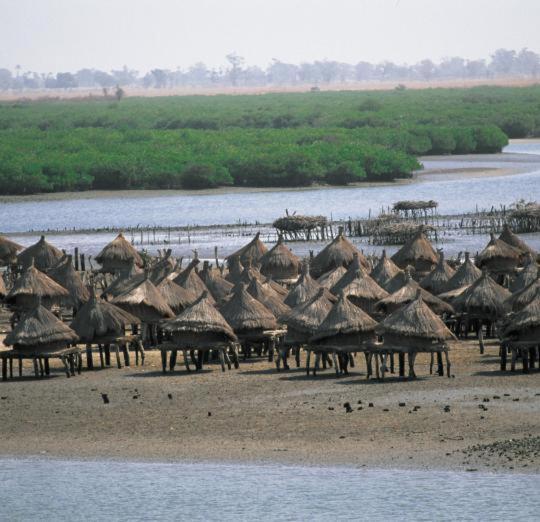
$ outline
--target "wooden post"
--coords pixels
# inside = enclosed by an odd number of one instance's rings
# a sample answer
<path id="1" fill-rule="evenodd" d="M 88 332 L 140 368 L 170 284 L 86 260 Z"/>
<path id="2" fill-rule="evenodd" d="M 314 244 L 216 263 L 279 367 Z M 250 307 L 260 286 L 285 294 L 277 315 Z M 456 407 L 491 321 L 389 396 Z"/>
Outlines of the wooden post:
<path id="1" fill-rule="evenodd" d="M 78 247 L 75 247 L 74 252 L 74 265 L 75 271 L 79 271 L 79 251 Z"/>
<path id="2" fill-rule="evenodd" d="M 120 356 L 120 352 L 119 343 L 115 343 L 114 347 L 115 349 L 116 360 L 117 364 L 117 368 L 120 369 L 122 368 L 121 360 Z"/>
<path id="3" fill-rule="evenodd" d="M 437 353 L 438 376 L 444 376 L 444 372 L 443 363 L 442 354 L 439 350 Z"/>
<path id="4" fill-rule="evenodd" d="M 162 370 L 163 373 L 166 373 L 167 363 L 167 354 L 166 349 L 163 349 L 162 347 L 161 352 Z"/>
<path id="5" fill-rule="evenodd" d="M 400 377 L 404 377 L 405 367 L 405 353 L 403 352 L 399 352 L 398 357 L 399 371 L 399 375 Z"/>
<path id="6" fill-rule="evenodd" d="M 86 347 L 87 369 L 92 370 L 93 368 L 92 348 L 92 346 L 89 342 L 86 346 Z"/>
<path id="7" fill-rule="evenodd" d="M 506 343 L 502 343 L 500 348 L 501 352 L 500 351 L 501 361 L 501 371 L 506 371 L 507 361 L 507 348 Z"/>

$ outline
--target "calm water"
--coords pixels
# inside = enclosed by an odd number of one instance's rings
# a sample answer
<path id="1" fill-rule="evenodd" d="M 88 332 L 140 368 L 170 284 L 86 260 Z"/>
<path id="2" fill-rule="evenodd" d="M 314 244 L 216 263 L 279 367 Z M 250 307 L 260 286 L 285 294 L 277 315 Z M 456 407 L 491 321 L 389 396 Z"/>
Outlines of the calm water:
<path id="1" fill-rule="evenodd" d="M 447 520 L 537 520 L 540 515 L 539 479 L 538 475 L 516 475 L 442 472 L 362 470 L 346 468 L 325 468 L 270 465 L 202 464 L 180 464 L 90 461 L 86 462 L 30 459 L 1 459 L 0 463 L 1 505 L 0 520 L 109 520 L 220 520 L 412 520 L 416 521 Z"/>

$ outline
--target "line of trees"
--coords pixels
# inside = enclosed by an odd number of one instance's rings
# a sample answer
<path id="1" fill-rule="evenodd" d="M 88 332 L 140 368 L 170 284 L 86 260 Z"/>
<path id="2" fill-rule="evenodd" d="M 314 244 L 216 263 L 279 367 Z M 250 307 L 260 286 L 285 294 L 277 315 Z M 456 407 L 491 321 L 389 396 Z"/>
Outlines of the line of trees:
<path id="1" fill-rule="evenodd" d="M 508 77 L 518 77 L 537 78 L 540 74 L 540 54 L 525 48 L 519 51 L 498 48 L 488 59 L 467 60 L 460 57 L 447 58 L 438 63 L 426 59 L 412 65 L 394 63 L 390 61 L 374 64 L 364 61 L 353 64 L 327 60 L 317 61 L 298 65 L 275 60 L 265 68 L 246 65 L 243 57 L 233 53 L 226 56 L 228 66 L 220 69 L 210 68 L 200 61 L 187 69 L 177 68 L 173 70 L 155 68 L 143 74 L 125 66 L 120 70 L 104 71 L 86 68 L 75 72 L 41 73 L 25 70 L 18 64 L 13 71 L 0 67 L 0 90 L 11 90 L 101 88 L 107 90 L 117 86 L 132 86 L 157 89 L 178 87 L 315 85 L 364 81 L 399 81 L 416 80 L 427 81 L 453 79 L 482 79 Z"/>

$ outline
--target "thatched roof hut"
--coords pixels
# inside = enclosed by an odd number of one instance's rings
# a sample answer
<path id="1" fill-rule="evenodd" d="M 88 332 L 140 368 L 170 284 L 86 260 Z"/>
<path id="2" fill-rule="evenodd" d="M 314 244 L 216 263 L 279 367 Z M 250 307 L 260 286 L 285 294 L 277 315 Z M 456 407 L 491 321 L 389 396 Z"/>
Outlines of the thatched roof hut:
<path id="1" fill-rule="evenodd" d="M 411 275 L 415 270 L 409 266 L 405 270 L 401 270 L 391 279 L 382 287 L 390 294 L 391 294 L 403 287 L 409 280 L 412 276 Z"/>
<path id="2" fill-rule="evenodd" d="M 55 281 L 31 264 L 18 278 L 11 289 L 6 298 L 7 303 L 15 303 L 19 308 L 34 309 L 39 301 L 41 303 L 48 308 L 54 304 L 60 304 L 70 300 L 69 292 Z"/>
<path id="3" fill-rule="evenodd" d="M 392 257 L 392 261 L 399 267 L 403 269 L 410 265 L 414 267 L 419 278 L 432 270 L 438 262 L 439 257 L 424 233 L 423 227 L 420 227 L 415 235 L 400 248 Z"/>
<path id="4" fill-rule="evenodd" d="M 228 323 L 237 335 L 250 335 L 259 334 L 266 330 L 274 330 L 278 328 L 278 324 L 274 315 L 268 308 L 258 301 L 247 292 L 246 287 L 242 282 L 234 286 L 232 295 L 230 299 L 220 305 L 219 310 Z"/>
<path id="5" fill-rule="evenodd" d="M 346 297 L 344 293 L 341 293 L 338 300 L 332 307 L 329 313 L 316 330 L 310 341 L 310 344 L 321 345 L 342 346 L 344 349 L 353 347 L 358 350 L 359 345 L 366 341 L 374 341 L 377 322 L 371 318 L 368 314 L 350 302 Z"/>
<path id="6" fill-rule="evenodd" d="M 510 320 L 503 333 L 504 337 L 513 340 L 537 342 L 540 336 L 540 287 L 537 287 L 535 297 L 523 309 L 511 316 Z"/>
<path id="7" fill-rule="evenodd" d="M 286 339 L 291 342 L 307 343 L 312 336 L 316 333 L 318 327 L 324 320 L 332 308 L 332 303 L 327 299 L 323 288 L 320 288 L 316 294 L 312 296 L 309 300 L 292 309 L 287 315 L 282 318 L 287 327 L 287 332 Z"/>
<path id="8" fill-rule="evenodd" d="M 209 294 L 206 290 L 194 303 L 175 318 L 162 323 L 163 330 L 172 333 L 174 340 L 182 347 L 197 348 L 206 347 L 215 343 L 225 343 L 237 341 L 237 338 L 231 327 L 219 311 L 208 298 Z"/>
<path id="9" fill-rule="evenodd" d="M 489 276 L 486 270 L 479 279 L 453 300 L 454 309 L 459 313 L 465 313 L 471 316 L 495 320 L 504 316 L 509 310 L 507 301 L 511 294 L 508 290 L 499 285 Z"/>
<path id="10" fill-rule="evenodd" d="M 503 229 L 499 237 L 499 239 L 518 250 L 521 254 L 523 259 L 526 259 L 530 255 L 534 260 L 538 256 L 537 252 L 526 243 L 518 236 L 513 232 L 508 224 L 504 224 Z"/>
<path id="11" fill-rule="evenodd" d="M 5 237 L 0 235 L 0 265 L 7 265 L 12 264 L 17 262 L 17 253 L 23 249 L 24 247 L 13 241 Z"/>
<path id="12" fill-rule="evenodd" d="M 433 294 L 440 294 L 446 290 L 448 282 L 455 272 L 444 260 L 444 253 L 441 249 L 439 252 L 439 260 L 437 266 L 426 276 L 420 281 L 420 286 Z"/>
<path id="13" fill-rule="evenodd" d="M 391 259 L 387 257 L 386 250 L 384 249 L 381 257 L 376 265 L 371 272 L 370 275 L 375 281 L 379 285 L 384 288 L 386 284 L 399 273 L 403 272 Z"/>
<path id="14" fill-rule="evenodd" d="M 157 260 L 153 265 L 149 267 L 148 272 L 148 276 L 152 283 L 157 286 L 161 282 L 167 277 L 175 271 L 177 265 L 175 260 L 172 256 L 172 250 L 168 249 L 163 257 L 157 259 Z"/>
<path id="15" fill-rule="evenodd" d="M 535 298 L 537 294 L 537 290 L 540 289 L 540 276 L 526 287 L 516 292 L 510 296 L 505 304 L 513 311 L 519 311 L 525 307 Z"/>
<path id="16" fill-rule="evenodd" d="M 35 307 L 25 312 L 13 330 L 9 332 L 4 341 L 5 346 L 12 346 L 18 350 L 39 351 L 43 350 L 52 351 L 65 348 L 72 343 L 77 342 L 78 338 L 77 334 L 67 325 L 61 321 L 53 314 L 43 306 L 38 303 Z"/>
<path id="17" fill-rule="evenodd" d="M 450 314 L 454 311 L 452 306 L 420 287 L 420 285 L 409 276 L 407 283 L 397 291 L 384 298 L 377 303 L 376 308 L 387 313 L 392 313 L 399 308 L 415 300 L 419 292 L 423 302 L 429 306 L 436 314 L 440 315 L 444 313 Z"/>
<path id="18" fill-rule="evenodd" d="M 180 313 L 185 309 L 193 304 L 198 298 L 194 291 L 182 287 L 175 283 L 170 278 L 166 277 L 160 283 L 155 286 L 168 305 L 176 315 Z"/>
<path id="19" fill-rule="evenodd" d="M 347 286 L 356 278 L 359 271 L 363 272 L 365 271 L 361 265 L 358 255 L 355 253 L 353 256 L 353 260 L 348 267 L 345 273 L 330 289 L 331 293 L 337 296 L 340 294 L 341 290 Z"/>
<path id="20" fill-rule="evenodd" d="M 105 246 L 103 249 L 95 258 L 98 263 L 102 265 L 102 272 L 117 273 L 129 269 L 133 261 L 138 266 L 142 267 L 144 263 L 140 255 L 130 242 L 126 240 L 121 231 L 116 238 Z"/>
<path id="21" fill-rule="evenodd" d="M 518 292 L 526 287 L 537 279 L 539 271 L 539 267 L 535 260 L 528 256 L 528 262 L 523 269 L 519 269 L 516 278 L 510 283 L 509 288 L 512 293 Z"/>
<path id="22" fill-rule="evenodd" d="M 175 283 L 184 288 L 191 291 L 198 297 L 204 292 L 208 290 L 208 289 L 202 280 L 197 273 L 195 269 L 199 263 L 199 259 L 195 258 L 189 264 L 180 274 L 173 279 Z"/>
<path id="23" fill-rule="evenodd" d="M 313 296 L 317 294 L 320 289 L 324 289 L 323 294 L 326 299 L 334 303 L 336 299 L 327 289 L 323 287 L 312 278 L 310 274 L 310 268 L 308 263 L 304 263 L 301 274 L 297 282 L 290 289 L 287 296 L 284 301 L 289 307 L 294 308 L 300 304 L 310 300 Z"/>
<path id="24" fill-rule="evenodd" d="M 117 276 L 105 289 L 101 295 L 104 298 L 109 300 L 128 291 L 132 288 L 140 284 L 146 278 L 146 274 L 133 263 L 127 272 L 120 272 Z"/>
<path id="25" fill-rule="evenodd" d="M 263 256 L 267 253 L 268 249 L 260 239 L 260 232 L 257 232 L 253 239 L 247 244 L 226 258 L 228 262 L 234 258 L 237 257 L 242 264 L 249 262 L 254 265 L 258 264 Z"/>
<path id="26" fill-rule="evenodd" d="M 441 299 L 446 302 L 451 304 L 455 298 L 462 294 L 470 285 L 465 285 L 467 286 L 460 287 L 438 294 L 439 299 Z"/>
<path id="27" fill-rule="evenodd" d="M 265 288 L 257 279 L 253 278 L 247 288 L 247 292 L 258 301 L 271 311 L 275 318 L 279 321 L 281 317 L 290 312 L 291 308 L 283 302 L 277 294 L 269 287 Z"/>
<path id="28" fill-rule="evenodd" d="M 239 282 L 242 273 L 244 269 L 239 256 L 230 256 L 227 258 L 228 272 L 225 276 L 225 279 L 230 282 L 234 285 L 235 283 Z"/>
<path id="29" fill-rule="evenodd" d="M 147 277 L 141 283 L 126 292 L 115 297 L 111 302 L 116 305 L 139 318 L 143 322 L 149 324 L 156 323 L 165 318 L 171 318 L 175 316 L 173 311 L 162 296 L 158 290 Z"/>
<path id="30" fill-rule="evenodd" d="M 495 274 L 513 272 L 519 263 L 521 256 L 521 252 L 517 249 L 500 239 L 497 239 L 493 233 L 491 233 L 491 238 L 488 244 L 480 254 L 475 259 L 476 264 L 480 269 L 485 268 Z"/>
<path id="31" fill-rule="evenodd" d="M 25 269 L 32 265 L 33 265 L 39 270 L 44 271 L 55 266 L 64 254 L 58 249 L 45 240 L 45 236 L 41 236 L 40 240 L 36 243 L 28 247 L 18 254 L 17 259 L 17 263 Z"/>
<path id="32" fill-rule="evenodd" d="M 443 292 L 447 292 L 472 285 L 477 280 L 481 277 L 482 271 L 476 267 L 470 258 L 469 252 L 465 252 L 465 261 L 457 269 L 454 275 L 449 280 Z"/>
<path id="33" fill-rule="evenodd" d="M 198 275 L 206 286 L 215 300 L 215 301 L 220 302 L 228 298 L 230 295 L 234 286 L 231 282 L 227 281 L 221 274 L 219 270 L 211 268 L 208 261 L 204 261 L 203 270 Z"/>
<path id="34" fill-rule="evenodd" d="M 99 298 L 92 292 L 89 301 L 82 306 L 71 324 L 71 327 L 79 337 L 81 342 L 86 343 L 98 343 L 111 340 L 122 335 L 126 326 L 134 324 L 139 324 L 141 322 L 139 318 L 127 312 L 121 308 Z"/>
<path id="35" fill-rule="evenodd" d="M 381 300 L 389 296 L 388 292 L 382 288 L 366 273 L 362 270 L 358 269 L 354 277 L 345 287 L 340 290 L 352 303 L 369 314 L 374 312 L 376 304 Z"/>
<path id="36" fill-rule="evenodd" d="M 316 281 L 322 286 L 328 289 L 332 288 L 341 278 L 347 271 L 347 268 L 343 267 L 344 266 L 340 266 L 330 271 L 325 273 L 319 277 Z"/>
<path id="37" fill-rule="evenodd" d="M 270 277 L 277 282 L 294 282 L 298 277 L 301 261 L 284 243 L 282 235 L 279 235 L 277 243 L 267 252 L 261 257 L 260 262 L 261 266 L 260 270 L 262 274 Z"/>
<path id="38" fill-rule="evenodd" d="M 341 266 L 348 267 L 352 261 L 355 253 L 359 255 L 359 261 L 366 270 L 370 269 L 369 264 L 363 255 L 350 241 L 345 238 L 343 227 L 339 227 L 339 232 L 332 242 L 324 247 L 311 261 L 311 271 L 314 277 L 318 277 L 327 272 L 337 267 Z"/>
<path id="39" fill-rule="evenodd" d="M 79 274 L 74 268 L 71 255 L 67 255 L 64 259 L 59 262 L 56 266 L 47 271 L 47 275 L 68 291 L 70 296 L 72 306 L 78 309 L 83 304 L 90 298 L 90 294 L 86 286 L 83 282 Z"/>

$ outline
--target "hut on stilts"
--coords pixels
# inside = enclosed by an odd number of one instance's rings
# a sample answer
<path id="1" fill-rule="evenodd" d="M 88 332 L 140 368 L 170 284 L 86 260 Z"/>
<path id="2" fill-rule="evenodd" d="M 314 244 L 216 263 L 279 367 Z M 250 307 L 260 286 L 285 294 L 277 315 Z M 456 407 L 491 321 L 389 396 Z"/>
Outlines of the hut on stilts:
<path id="1" fill-rule="evenodd" d="M 318 284 L 330 290 L 343 276 L 347 271 L 346 267 L 340 266 L 336 268 L 327 272 L 322 275 L 316 280 Z"/>
<path id="2" fill-rule="evenodd" d="M 41 236 L 40 240 L 36 243 L 28 247 L 19 253 L 17 257 L 17 264 L 21 266 L 23 270 L 27 268 L 31 265 L 35 266 L 39 271 L 45 271 L 53 267 L 63 258 L 64 254 L 58 249 L 46 241 L 45 236 Z"/>
<path id="3" fill-rule="evenodd" d="M 324 297 L 331 302 L 335 302 L 336 300 L 335 296 L 327 289 L 323 287 L 314 279 L 310 276 L 310 267 L 308 263 L 304 263 L 303 265 L 301 274 L 297 282 L 292 286 L 285 299 L 283 302 L 291 308 L 294 308 L 310 299 L 322 289 Z"/>
<path id="4" fill-rule="evenodd" d="M 518 292 L 528 286 L 538 278 L 539 270 L 538 264 L 536 262 L 530 255 L 528 258 L 528 263 L 521 269 L 517 269 L 519 270 L 515 279 L 510 282 L 509 289 L 512 293 Z"/>
<path id="5" fill-rule="evenodd" d="M 173 279 L 174 282 L 187 290 L 189 290 L 195 294 L 198 299 L 201 295 L 209 290 L 196 272 L 196 266 L 200 263 L 199 259 L 195 258 L 189 264 L 182 272 Z M 210 294 L 209 297 L 212 301 L 213 299 Z"/>
<path id="6" fill-rule="evenodd" d="M 291 251 L 284 243 L 282 235 L 279 235 L 277 243 L 267 252 L 260 258 L 260 273 L 271 278 L 278 283 L 288 285 L 293 284 L 298 278 L 300 268 L 301 264 L 301 260 L 295 255 Z"/>
<path id="7" fill-rule="evenodd" d="M 282 301 L 278 294 L 273 291 L 270 287 L 265 288 L 256 278 L 253 278 L 247 288 L 248 293 L 272 312 L 272 313 L 279 323 L 281 318 L 285 315 L 290 312 L 291 308 Z"/>
<path id="8" fill-rule="evenodd" d="M 259 266 L 262 257 L 267 253 L 268 249 L 260 239 L 260 232 L 257 232 L 253 239 L 247 244 L 226 258 L 228 265 L 230 260 L 237 258 L 242 265 L 244 265 L 248 262 L 254 266 Z"/>
<path id="9" fill-rule="evenodd" d="M 12 240 L 0 235 L 0 265 L 7 266 L 12 265 L 17 263 L 17 253 L 25 248 Z"/>
<path id="10" fill-rule="evenodd" d="M 524 288 L 514 293 L 507 299 L 506 304 L 511 311 L 515 312 L 519 311 L 525 307 L 535 298 L 537 291 L 540 287 L 540 274 L 534 281 Z"/>
<path id="11" fill-rule="evenodd" d="M 47 271 L 47 275 L 68 291 L 71 303 L 75 315 L 77 310 L 85 303 L 87 302 L 90 296 L 88 289 L 83 282 L 79 274 L 74 268 L 71 255 L 67 255 L 54 267 Z"/>
<path id="12" fill-rule="evenodd" d="M 378 285 L 384 288 L 397 274 L 403 272 L 391 259 L 387 257 L 386 251 L 387 250 L 383 249 L 382 255 L 378 262 L 373 269 L 370 274 L 370 275 L 375 281 Z"/>
<path id="13" fill-rule="evenodd" d="M 424 232 L 424 228 L 421 226 L 413 237 L 409 240 L 392 256 L 392 260 L 399 268 L 404 269 L 410 265 L 415 268 L 415 278 L 420 280 L 432 271 L 439 261 L 439 257 L 430 242 L 427 238 Z"/>
<path id="14" fill-rule="evenodd" d="M 494 279 L 500 284 L 504 284 L 509 278 L 513 276 L 521 258 L 521 252 L 517 249 L 502 240 L 498 239 L 491 232 L 491 238 L 487 246 L 476 256 L 475 261 L 476 265 L 481 269 L 487 269 Z"/>
<path id="15" fill-rule="evenodd" d="M 139 268 L 144 265 L 143 259 L 133 245 L 123 236 L 121 231 L 116 238 L 105 246 L 101 252 L 94 259 L 102 266 L 101 271 L 107 273 L 121 273 L 129 270 L 134 262 Z"/>
<path id="16" fill-rule="evenodd" d="M 446 290 L 449 281 L 456 271 L 450 267 L 444 260 L 444 254 L 442 250 L 439 250 L 439 260 L 437 266 L 426 276 L 420 281 L 420 286 L 431 293 L 435 295 L 442 293 Z"/>
<path id="17" fill-rule="evenodd" d="M 452 277 L 448 281 L 441 293 L 440 297 L 446 300 L 455 298 L 482 276 L 482 271 L 476 267 L 470 258 L 469 252 L 465 252 L 465 260 L 457 269 Z"/>
<path id="18" fill-rule="evenodd" d="M 529 245 L 513 232 L 508 224 L 504 224 L 503 229 L 498 239 L 503 241 L 507 244 L 513 247 L 519 251 L 521 255 L 521 262 L 527 263 L 530 256 L 533 260 L 537 260 L 538 253 L 532 248 Z"/>
<path id="19" fill-rule="evenodd" d="M 234 285 L 223 277 L 218 269 L 212 269 L 208 261 L 204 261 L 203 266 L 203 270 L 198 274 L 205 285 L 216 302 L 222 302 L 227 299 L 230 295 L 234 286 Z"/>

